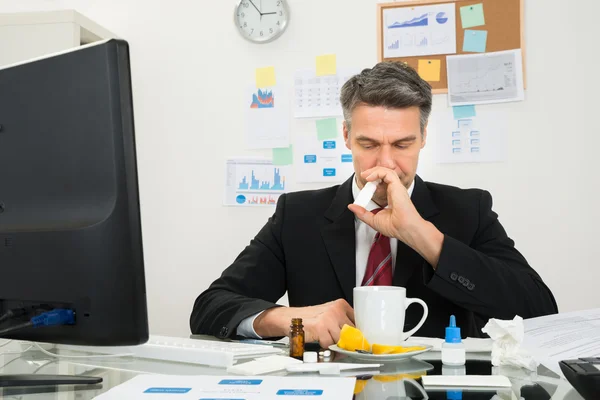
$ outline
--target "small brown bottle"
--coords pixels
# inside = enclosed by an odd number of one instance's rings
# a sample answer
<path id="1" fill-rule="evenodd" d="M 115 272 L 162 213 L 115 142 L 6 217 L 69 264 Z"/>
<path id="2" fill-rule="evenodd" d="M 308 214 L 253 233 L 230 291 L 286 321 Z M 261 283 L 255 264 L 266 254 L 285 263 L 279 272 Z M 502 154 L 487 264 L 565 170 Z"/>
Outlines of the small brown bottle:
<path id="1" fill-rule="evenodd" d="M 302 320 L 301 318 L 293 318 L 291 323 L 290 338 L 290 357 L 297 358 L 295 359 L 303 360 L 304 348 L 305 337 L 305 333 L 303 329 Z"/>

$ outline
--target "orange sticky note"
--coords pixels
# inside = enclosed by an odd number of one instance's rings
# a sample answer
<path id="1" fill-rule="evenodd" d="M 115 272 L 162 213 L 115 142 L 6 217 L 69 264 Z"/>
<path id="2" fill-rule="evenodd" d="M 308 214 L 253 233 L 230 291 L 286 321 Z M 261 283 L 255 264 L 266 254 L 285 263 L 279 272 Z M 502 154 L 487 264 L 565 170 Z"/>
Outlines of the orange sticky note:
<path id="1" fill-rule="evenodd" d="M 422 79 L 429 82 L 436 82 L 440 81 L 441 60 L 418 60 L 418 72 Z"/>
<path id="2" fill-rule="evenodd" d="M 263 68 L 257 68 L 255 77 L 256 83 L 256 87 L 259 88 L 271 87 L 276 85 L 275 71 L 275 67 L 267 67 Z"/>
<path id="3" fill-rule="evenodd" d="M 316 61 L 316 75 L 318 76 L 333 75 L 337 74 L 337 63 L 335 54 L 317 56 Z"/>

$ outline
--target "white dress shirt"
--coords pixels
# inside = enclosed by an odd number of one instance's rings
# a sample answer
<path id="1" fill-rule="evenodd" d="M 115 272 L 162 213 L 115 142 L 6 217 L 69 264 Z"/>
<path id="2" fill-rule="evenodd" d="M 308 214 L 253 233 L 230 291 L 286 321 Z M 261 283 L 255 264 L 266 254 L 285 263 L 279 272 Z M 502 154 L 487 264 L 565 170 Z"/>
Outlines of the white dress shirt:
<path id="1" fill-rule="evenodd" d="M 361 286 L 366 270 L 368 258 L 373 241 L 377 232 L 355 216 L 355 231 L 356 257 L 355 278 L 356 286 Z M 241 336 L 251 338 L 262 339 L 255 331 L 253 327 L 254 320 L 263 312 L 260 312 L 243 320 L 238 326 L 236 333 Z M 390 244 L 392 256 L 392 267 L 395 268 L 397 248 L 397 239 L 390 237 Z M 354 199 L 357 197 L 360 191 L 355 178 L 352 183 L 352 194 Z M 371 200 L 366 207 L 368 212 L 381 207 Z M 409 196 L 411 196 L 414 188 L 414 180 L 408 189 Z"/>

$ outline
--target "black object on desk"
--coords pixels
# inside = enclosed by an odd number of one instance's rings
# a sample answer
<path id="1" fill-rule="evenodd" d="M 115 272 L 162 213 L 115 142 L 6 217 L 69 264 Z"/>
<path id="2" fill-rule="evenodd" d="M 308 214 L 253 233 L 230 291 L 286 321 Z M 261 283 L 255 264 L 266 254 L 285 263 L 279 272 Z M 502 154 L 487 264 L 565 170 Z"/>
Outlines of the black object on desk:
<path id="1" fill-rule="evenodd" d="M 28 375 L 19 374 L 15 375 L 2 375 L 0 378 L 0 387 L 25 386 L 43 386 L 66 385 L 97 384 L 102 382 L 102 378 L 100 377 L 77 376 L 59 375 Z"/>
<path id="2" fill-rule="evenodd" d="M 559 365 L 566 378 L 580 395 L 587 400 L 597 399 L 600 398 L 600 357 L 593 357 L 559 361 Z"/>
<path id="3" fill-rule="evenodd" d="M 0 244 L 0 336 L 4 338 L 55 343 L 97 346 L 137 345 L 148 341 L 148 327 L 135 142 L 128 42 L 112 39 L 0 69 L 0 103 L 2 131 L 0 137 Z M 102 380 L 98 377 L 0 375 L 0 386 L 33 385 L 94 384 Z M 62 309 L 74 312 L 74 324 L 32 328 L 32 318 L 51 309 Z"/>

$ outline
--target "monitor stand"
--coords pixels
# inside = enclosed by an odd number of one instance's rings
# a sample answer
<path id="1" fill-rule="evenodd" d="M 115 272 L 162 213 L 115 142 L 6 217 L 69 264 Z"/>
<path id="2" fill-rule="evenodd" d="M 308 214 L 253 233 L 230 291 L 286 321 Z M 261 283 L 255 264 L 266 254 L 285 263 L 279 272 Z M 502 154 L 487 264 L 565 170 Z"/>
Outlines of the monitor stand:
<path id="1" fill-rule="evenodd" d="M 12 375 L 0 374 L 0 387 L 46 386 L 67 385 L 73 385 L 96 384 L 101 383 L 103 379 L 100 377 L 80 376 L 74 375 L 49 375 L 27 374 L 18 374 Z"/>

